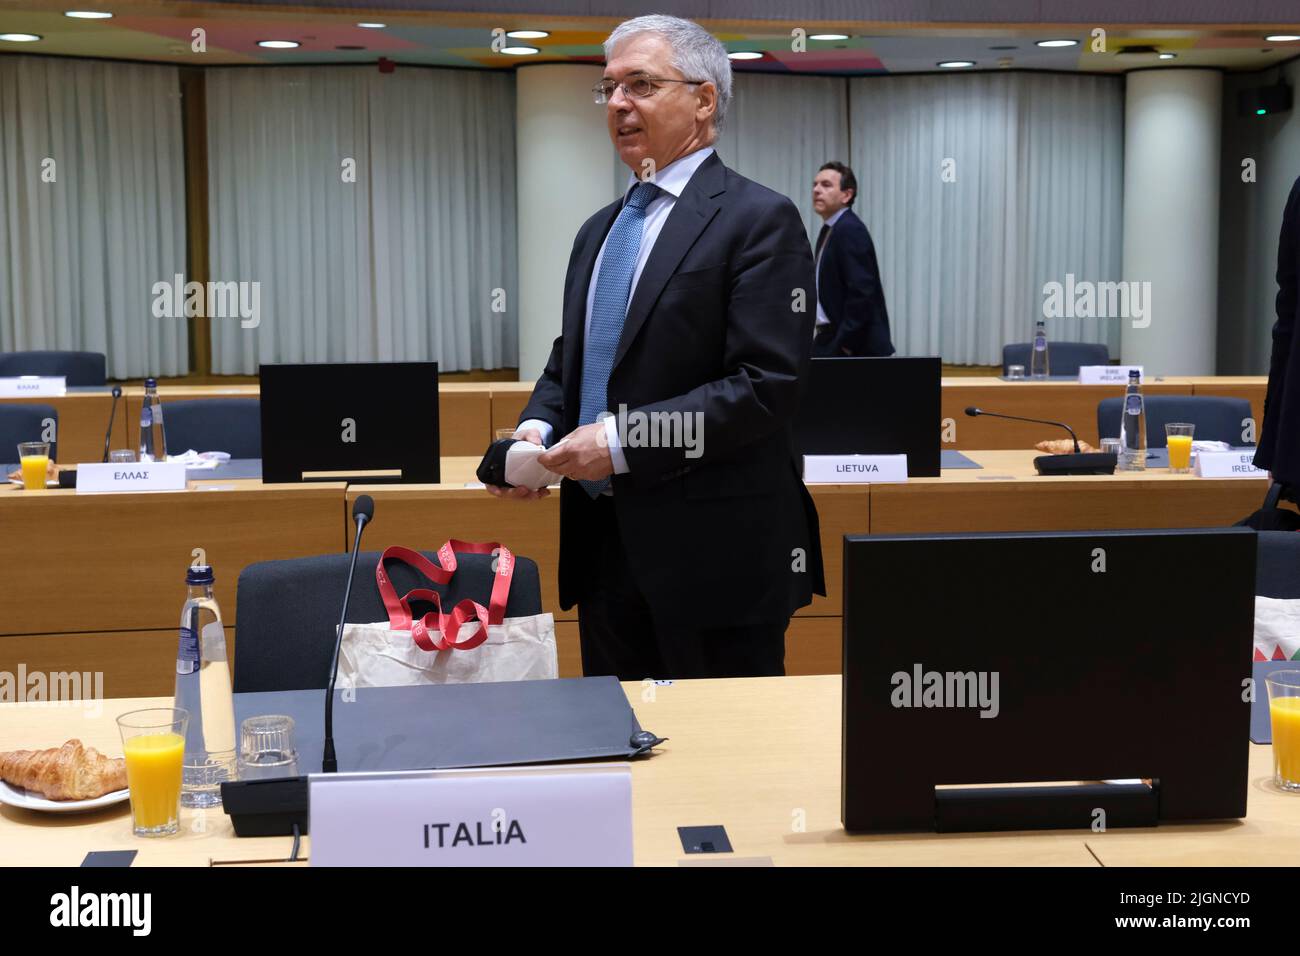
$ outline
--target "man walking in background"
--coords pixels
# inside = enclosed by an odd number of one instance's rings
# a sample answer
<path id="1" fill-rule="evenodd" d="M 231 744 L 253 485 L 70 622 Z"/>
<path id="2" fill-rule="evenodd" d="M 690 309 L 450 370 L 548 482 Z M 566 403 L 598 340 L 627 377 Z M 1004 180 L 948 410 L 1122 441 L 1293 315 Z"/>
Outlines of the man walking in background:
<path id="1" fill-rule="evenodd" d="M 895 351 L 890 338 L 889 321 L 874 245 L 866 226 L 851 208 L 857 194 L 857 183 L 852 169 L 845 164 L 832 161 L 822 166 L 813 182 L 813 206 L 824 222 L 816 244 L 817 294 L 816 328 L 813 355 L 818 357 L 841 356 L 891 356 Z"/>

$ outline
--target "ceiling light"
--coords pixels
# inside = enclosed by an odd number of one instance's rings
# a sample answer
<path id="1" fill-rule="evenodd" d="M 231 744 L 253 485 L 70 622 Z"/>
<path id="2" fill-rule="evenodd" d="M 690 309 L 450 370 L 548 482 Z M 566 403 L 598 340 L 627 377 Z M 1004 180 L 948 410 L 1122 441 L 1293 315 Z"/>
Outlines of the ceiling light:
<path id="1" fill-rule="evenodd" d="M 0 35 L 0 41 L 19 42 L 34 42 L 43 39 L 40 35 L 21 33 L 5 33 Z"/>
<path id="2" fill-rule="evenodd" d="M 94 11 L 65 11 L 64 16 L 66 17 L 80 19 L 108 19 L 113 17 L 112 12 Z"/>
<path id="3" fill-rule="evenodd" d="M 279 40 L 261 40 L 256 43 L 260 47 L 271 49 L 290 49 L 300 47 L 299 43 L 295 41 Z"/>
<path id="4" fill-rule="evenodd" d="M 757 60 L 763 57 L 762 52 L 748 51 L 739 51 L 727 53 L 729 59 L 739 61 Z"/>
<path id="5" fill-rule="evenodd" d="M 1159 54 L 1158 58 L 1162 60 L 1171 60 L 1176 58 L 1176 54 L 1167 52 Z"/>
<path id="6" fill-rule="evenodd" d="M 513 56 L 524 56 L 536 54 L 540 52 L 538 48 L 527 46 L 512 46 L 504 47 L 499 51 L 503 54 Z"/>
<path id="7" fill-rule="evenodd" d="M 387 25 L 383 23 L 375 22 L 360 22 L 356 24 L 359 28 L 374 29 L 384 29 Z"/>
<path id="8" fill-rule="evenodd" d="M 1071 39 L 1054 39 L 1050 40 L 1035 41 L 1037 46 L 1045 48 L 1061 48 L 1070 47 L 1078 45 L 1079 41 Z"/>
<path id="9" fill-rule="evenodd" d="M 1278 34 L 1265 36 L 1266 41 L 1273 42 L 1291 42 L 1300 40 L 1300 35 Z"/>
<path id="10" fill-rule="evenodd" d="M 834 41 L 847 40 L 849 35 L 836 33 L 826 33 L 810 35 L 809 39 L 817 41 Z"/>
<path id="11" fill-rule="evenodd" d="M 550 36 L 549 31 L 533 30 L 517 30 L 515 31 L 508 31 L 505 36 L 512 39 L 532 40 L 546 38 Z"/>
<path id="12" fill-rule="evenodd" d="M 975 66 L 975 61 L 963 60 L 956 60 L 952 61 L 941 61 L 936 64 L 939 68 L 948 69 L 952 69 L 967 68 Z"/>

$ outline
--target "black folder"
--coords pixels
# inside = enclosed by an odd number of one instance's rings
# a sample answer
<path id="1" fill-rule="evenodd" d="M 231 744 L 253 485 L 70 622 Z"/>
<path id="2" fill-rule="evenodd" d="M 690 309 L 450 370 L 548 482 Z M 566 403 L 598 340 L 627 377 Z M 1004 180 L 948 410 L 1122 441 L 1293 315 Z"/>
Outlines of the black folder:
<path id="1" fill-rule="evenodd" d="M 548 680 L 336 690 L 333 713 L 335 741 L 340 772 L 464 768 L 632 757 L 647 752 L 651 745 L 632 741 L 642 729 L 618 681 L 614 676 Z M 324 691 L 318 689 L 235 694 L 236 720 L 258 715 L 283 714 L 294 718 L 299 773 L 319 773 L 322 762 Z"/>

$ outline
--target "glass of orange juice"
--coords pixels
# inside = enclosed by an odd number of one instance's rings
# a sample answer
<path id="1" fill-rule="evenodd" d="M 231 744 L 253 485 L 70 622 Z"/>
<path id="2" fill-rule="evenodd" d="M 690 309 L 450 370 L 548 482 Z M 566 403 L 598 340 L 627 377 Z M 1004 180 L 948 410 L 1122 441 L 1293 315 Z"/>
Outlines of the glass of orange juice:
<path id="1" fill-rule="evenodd" d="M 1266 683 L 1268 689 L 1272 731 L 1272 744 L 1276 783 L 1283 790 L 1300 792 L 1300 670 L 1276 670 L 1267 676 Z"/>
<path id="2" fill-rule="evenodd" d="M 163 836 L 178 833 L 184 745 L 189 715 L 186 710 L 174 708 L 153 708 L 128 712 L 117 718 L 123 744 L 135 836 Z"/>
<path id="3" fill-rule="evenodd" d="M 49 442 L 24 442 L 18 444 L 18 448 L 25 490 L 40 490 L 46 488 L 49 459 Z"/>
<path id="4" fill-rule="evenodd" d="M 1195 424 L 1187 423 L 1167 423 L 1165 427 L 1169 465 L 1169 473 L 1184 474 L 1191 472 L 1190 461 Z"/>

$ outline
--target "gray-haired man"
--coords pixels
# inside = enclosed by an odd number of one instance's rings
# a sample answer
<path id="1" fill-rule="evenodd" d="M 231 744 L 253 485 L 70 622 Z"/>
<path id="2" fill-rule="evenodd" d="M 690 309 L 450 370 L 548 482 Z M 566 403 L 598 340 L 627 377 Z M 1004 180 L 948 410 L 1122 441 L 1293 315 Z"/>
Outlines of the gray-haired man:
<path id="1" fill-rule="evenodd" d="M 604 102 L 610 137 L 631 174 L 625 196 L 590 217 L 577 234 L 566 278 L 562 329 L 516 434 L 549 447 L 538 462 L 566 478 L 561 487 L 560 599 L 562 607 L 578 606 L 584 672 L 630 679 L 774 675 L 784 672 L 784 634 L 793 611 L 824 591 L 817 514 L 796 467 L 790 432 L 799 386 L 809 360 L 815 301 L 812 255 L 799 214 L 789 200 L 728 170 L 712 149 L 731 97 L 731 65 L 720 42 L 692 21 L 649 15 L 622 23 L 605 42 L 607 64 L 595 96 Z M 499 495 L 532 499 L 546 492 L 494 489 Z"/>

